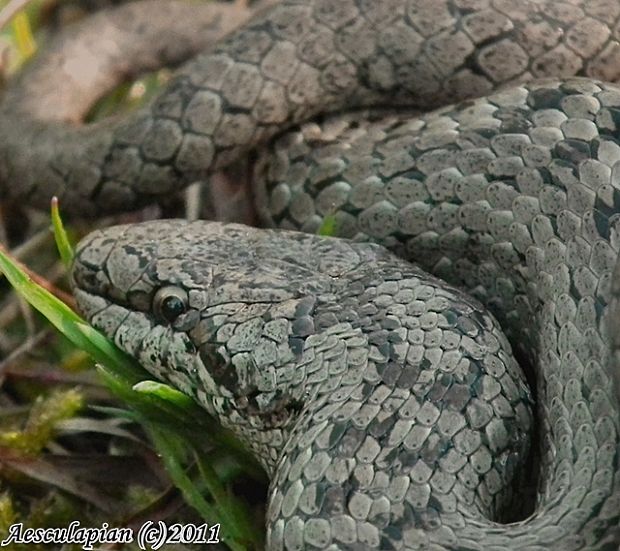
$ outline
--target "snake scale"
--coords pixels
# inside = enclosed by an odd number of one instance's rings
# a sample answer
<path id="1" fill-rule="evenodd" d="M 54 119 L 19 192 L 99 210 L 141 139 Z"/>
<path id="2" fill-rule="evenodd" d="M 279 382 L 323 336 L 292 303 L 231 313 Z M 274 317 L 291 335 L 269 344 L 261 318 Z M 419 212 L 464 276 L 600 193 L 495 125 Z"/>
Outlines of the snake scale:
<path id="1" fill-rule="evenodd" d="M 11 197 L 44 207 L 52 193 L 60 194 L 65 208 L 86 215 L 138 207 L 232 164 L 251 151 L 253 178 L 249 193 L 262 224 L 278 230 L 212 222 L 158 221 L 99 230 L 80 243 L 72 277 L 77 302 L 87 318 L 154 374 L 192 396 L 248 444 L 271 477 L 267 519 L 268 549 L 620 550 L 620 267 L 620 87 L 620 2 L 616 0 L 285 0 L 254 18 L 187 64 L 148 108 L 121 119 L 79 128 L 57 120 L 18 93 L 27 77 L 8 89 L 0 109 L 0 180 Z M 330 214 L 338 238 L 313 235 Z"/>

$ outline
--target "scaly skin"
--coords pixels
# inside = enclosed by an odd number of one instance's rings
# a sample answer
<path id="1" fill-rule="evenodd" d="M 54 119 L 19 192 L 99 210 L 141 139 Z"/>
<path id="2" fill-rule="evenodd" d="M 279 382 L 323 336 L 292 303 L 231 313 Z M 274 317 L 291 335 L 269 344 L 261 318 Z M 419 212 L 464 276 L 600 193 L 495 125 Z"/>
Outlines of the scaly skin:
<path id="1" fill-rule="evenodd" d="M 492 542 L 483 527 L 494 528 L 490 519 L 505 517 L 514 482 L 527 455 L 531 424 L 530 397 L 522 374 L 496 321 L 474 300 L 373 244 L 355 243 L 298 233 L 251 230 L 244 226 L 202 222 L 164 221 L 112 228 L 94 234 L 81 246 L 73 272 L 76 297 L 86 316 L 154 374 L 192 396 L 247 443 L 272 477 L 268 527 L 268 549 L 326 548 L 331 542 L 344 549 L 417 548 L 431 542 L 450 548 L 460 541 Z M 166 296 L 182 296 L 188 308 L 173 319 L 161 314 Z M 615 433 L 612 420 L 604 422 L 608 439 Z M 553 536 L 574 531 L 574 519 Z M 550 543 L 545 535 L 537 543 Z"/>
<path id="2" fill-rule="evenodd" d="M 71 26 L 45 46 L 43 53 L 26 67 L 3 92 L 0 110 L 0 197 L 10 197 L 47 210 L 51 196 L 58 195 L 70 214 L 86 218 L 101 211 L 128 210 L 134 203 L 122 205 L 128 194 L 123 181 L 108 182 L 102 190 L 97 189 L 100 177 L 129 169 L 117 166 L 118 158 L 110 155 L 109 147 L 122 137 L 121 126 L 129 131 L 139 123 L 133 118 L 126 122 L 110 119 L 85 126 L 79 125 L 96 101 L 115 86 L 142 73 L 180 64 L 225 36 L 255 13 L 272 4 L 276 0 L 256 0 L 251 7 L 211 2 L 190 3 L 180 0 L 145 0 L 102 11 L 76 25 Z M 131 183 L 132 188 L 142 188 L 143 201 L 175 189 L 174 170 L 160 166 L 155 174 L 152 163 L 145 163 L 141 176 Z M 102 206 L 94 204 L 94 194 Z"/>
<path id="3" fill-rule="evenodd" d="M 365 104 L 392 105 L 400 103 L 426 108 L 489 92 L 498 86 L 535 77 L 585 75 L 611 81 L 620 74 L 620 50 L 617 33 L 620 6 L 617 0 L 575 0 L 567 3 L 556 0 L 356 0 L 287 0 L 187 65 L 150 107 L 120 121 L 77 129 L 45 120 L 28 103 L 21 83 L 0 108 L 0 185 L 5 193 L 46 209 L 51 195 L 60 195 L 65 211 L 84 216 L 134 208 L 206 176 L 215 166 L 220 168 L 235 161 L 244 152 L 285 128 L 320 112 Z M 161 32 L 162 45 L 177 40 Z"/>
<path id="4" fill-rule="evenodd" d="M 505 288 L 525 286 L 530 293 L 509 297 L 524 306 L 532 330 L 519 331 L 538 376 L 538 424 L 543 435 L 540 486 L 535 512 L 525 520 L 505 526 L 497 522 L 511 517 L 510 494 L 524 483 L 523 468 L 531 426 L 529 394 L 498 323 L 475 301 L 375 245 L 309 235 L 206 222 L 159 221 L 105 229 L 94 233 L 79 246 L 72 276 L 77 301 L 87 318 L 152 373 L 193 397 L 248 444 L 271 476 L 268 519 L 268 549 L 551 549 L 616 550 L 620 541 L 620 474 L 618 468 L 618 402 L 610 383 L 619 375 L 607 349 L 607 289 L 588 289 L 578 250 L 572 258 L 555 258 L 556 242 L 532 243 L 527 255 L 540 263 L 541 274 L 514 265 L 514 273 L 499 274 Z M 481 245 L 476 252 L 488 272 L 496 247 Z M 537 239 L 555 219 L 541 215 L 532 230 Z M 183 307 L 167 315 L 165 304 L 172 297 L 181 298 Z M 447 255 L 455 264 L 472 256 L 463 248 Z M 555 290 L 546 270 L 567 278 Z M 507 315 L 513 331 L 525 324 Z M 525 471 L 530 485 L 534 475 Z"/>
<path id="5" fill-rule="evenodd" d="M 160 222 L 98 232 L 81 244 L 73 274 L 78 303 L 89 319 L 155 374 L 190 394 L 245 439 L 272 475 L 268 524 L 269 548 L 416 549 L 587 549 L 616 551 L 620 544 L 620 414 L 616 389 L 620 389 L 620 267 L 612 278 L 620 247 L 619 88 L 591 80 L 563 79 L 519 86 L 418 118 L 406 114 L 336 118 L 284 135 L 257 165 L 256 200 L 264 223 L 313 231 L 326 214 L 334 213 L 338 235 L 380 241 L 401 259 L 374 245 L 204 223 Z M 513 2 L 493 0 L 343 2 L 286 2 L 191 63 L 149 110 L 109 128 L 103 143 L 97 130 L 85 131 L 98 155 L 85 193 L 69 188 L 64 201 L 93 211 L 133 206 L 225 165 L 285 127 L 321 111 L 371 104 L 406 103 L 418 108 L 488 92 L 497 85 L 534 76 L 582 74 L 613 80 L 618 72 L 615 32 L 619 2 Z M 497 324 L 484 307 L 494 313 L 535 378 L 541 473 L 535 511 L 524 520 L 504 526 L 513 486 L 520 484 L 520 469 L 513 465 L 526 457 L 530 399 Z M 52 158 L 61 187 L 87 154 L 81 142 L 68 151 L 60 133 L 53 148 L 43 137 L 31 137 L 32 151 L 15 150 L 18 164 L 39 153 L 42 175 Z M 411 259 L 479 298 L 480 304 L 404 262 Z M 176 295 L 181 313 L 162 315 L 163 300 Z M 21 191 L 30 173 L 9 169 Z"/>
<path id="6" fill-rule="evenodd" d="M 606 461 L 590 463 L 591 473 L 606 472 L 608 486 L 593 502 L 612 514 L 608 526 L 612 550 L 619 546 L 620 488 L 618 433 L 620 366 L 618 358 L 620 267 L 617 263 L 620 240 L 620 149 L 616 114 L 620 101 L 620 88 L 583 79 L 541 81 L 499 92 L 486 98 L 416 118 L 401 116 L 331 118 L 321 124 L 309 123 L 279 139 L 256 165 L 255 176 L 260 216 L 268 225 L 313 232 L 323 223 L 325 215 L 333 215 L 338 236 L 379 242 L 445 280 L 469 291 L 496 315 L 516 351 L 534 370 L 542 435 L 543 495 L 548 499 L 558 485 L 568 494 L 587 486 L 576 464 L 589 463 L 575 435 L 594 434 L 601 419 L 615 420 Z M 542 504 L 538 521 L 554 525 L 560 512 Z M 529 534 L 536 534 L 536 519 L 522 525 Z M 595 540 L 583 545 L 585 549 L 606 548 Z M 597 436 L 590 442 L 594 449 L 602 443 Z M 603 401 L 593 408 L 592 396 Z M 609 343 L 615 342 L 615 358 Z M 565 438 L 566 449 L 557 444 Z M 513 542 L 507 548 L 521 548 Z"/>

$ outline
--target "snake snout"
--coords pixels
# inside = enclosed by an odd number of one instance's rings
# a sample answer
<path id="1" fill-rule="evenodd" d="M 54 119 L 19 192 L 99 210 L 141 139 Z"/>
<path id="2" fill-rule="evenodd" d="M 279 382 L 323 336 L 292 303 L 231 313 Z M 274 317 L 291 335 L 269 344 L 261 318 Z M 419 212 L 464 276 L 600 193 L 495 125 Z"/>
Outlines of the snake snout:
<path id="1" fill-rule="evenodd" d="M 77 247 L 70 274 L 71 284 L 74 290 L 80 290 L 89 294 L 104 295 L 111 290 L 110 280 L 107 274 L 106 261 L 124 231 L 121 226 L 109 228 L 103 232 L 93 232 L 81 240 Z"/>

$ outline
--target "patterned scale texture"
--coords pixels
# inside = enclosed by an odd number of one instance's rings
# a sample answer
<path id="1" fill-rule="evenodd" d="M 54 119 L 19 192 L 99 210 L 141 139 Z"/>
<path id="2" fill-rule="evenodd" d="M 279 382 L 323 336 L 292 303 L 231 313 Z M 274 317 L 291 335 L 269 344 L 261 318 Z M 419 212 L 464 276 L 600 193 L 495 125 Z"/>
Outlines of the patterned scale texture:
<path id="1" fill-rule="evenodd" d="M 618 441 L 612 380 L 607 369 L 611 358 L 608 345 L 610 285 L 620 243 L 620 145 L 617 139 L 620 91 L 611 85 L 578 79 L 543 81 L 496 93 L 485 99 L 458 104 L 418 118 L 397 114 L 369 113 L 364 120 L 336 118 L 309 124 L 279 139 L 255 171 L 262 184 L 258 200 L 266 225 L 316 232 L 327 215 L 334 217 L 336 234 L 359 240 L 375 240 L 450 282 L 468 289 L 498 317 L 518 356 L 530 364 L 530 378 L 535 377 L 543 441 L 539 444 L 543 469 L 549 469 L 542 491 L 547 498 L 564 487 L 563 503 L 556 510 L 557 522 L 585 522 L 575 511 L 601 499 L 608 518 L 617 519 L 619 508 L 618 476 L 614 479 Z M 575 549 L 582 544 L 572 539 Z"/>

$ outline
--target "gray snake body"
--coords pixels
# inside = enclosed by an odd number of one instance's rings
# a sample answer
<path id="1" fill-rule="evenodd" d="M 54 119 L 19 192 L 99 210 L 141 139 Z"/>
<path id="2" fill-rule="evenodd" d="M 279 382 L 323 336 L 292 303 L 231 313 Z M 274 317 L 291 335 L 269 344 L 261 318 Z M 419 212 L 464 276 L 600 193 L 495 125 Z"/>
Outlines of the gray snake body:
<path id="1" fill-rule="evenodd" d="M 267 526 L 270 549 L 618 549 L 620 542 L 620 330 L 618 256 L 620 245 L 620 88 L 570 74 L 616 78 L 618 2 L 509 2 L 484 0 L 284 2 L 188 65 L 150 109 L 116 125 L 84 130 L 94 157 L 87 161 L 80 139 L 47 143 L 44 136 L 8 137 L 3 170 L 33 200 L 44 195 L 26 170 L 32 163 L 42 175 L 51 168 L 67 204 L 92 211 L 138 204 L 223 166 L 284 128 L 324 110 L 388 102 L 421 108 L 468 96 L 487 95 L 417 117 L 404 113 L 360 113 L 310 122 L 276 139 L 255 162 L 253 193 L 264 224 L 313 233 L 332 214 L 337 234 L 355 241 L 213 223 L 157 222 L 98 231 L 81 244 L 73 273 L 76 298 L 87 317 L 153 373 L 191 395 L 246 440 L 272 476 Z M 500 326 L 534 381 L 539 442 L 532 443 L 541 473 L 533 512 L 520 521 L 508 512 L 526 476 L 531 399 Z M 404 260 L 412 260 L 475 298 L 421 272 Z M 495 87 L 555 73 L 562 78 Z M 17 140 L 26 139 L 33 147 L 24 153 Z"/>

